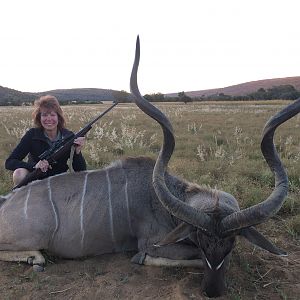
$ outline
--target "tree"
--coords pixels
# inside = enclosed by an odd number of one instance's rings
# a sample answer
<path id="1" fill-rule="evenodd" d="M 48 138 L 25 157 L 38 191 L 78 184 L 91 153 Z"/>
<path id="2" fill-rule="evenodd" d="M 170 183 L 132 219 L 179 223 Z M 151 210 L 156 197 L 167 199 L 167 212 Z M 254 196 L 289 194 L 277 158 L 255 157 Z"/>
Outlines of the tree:
<path id="1" fill-rule="evenodd" d="M 119 91 L 113 91 L 113 96 L 116 101 L 122 103 L 131 102 L 131 94 L 123 90 Z"/>
<path id="2" fill-rule="evenodd" d="M 178 94 L 179 101 L 181 101 L 185 103 L 186 104 L 188 102 L 192 102 L 192 98 L 186 95 L 184 91 L 180 92 Z"/>
<path id="3" fill-rule="evenodd" d="M 161 93 L 154 93 L 152 94 L 146 94 L 145 93 L 144 98 L 151 102 L 164 102 L 165 100 L 165 96 Z"/>

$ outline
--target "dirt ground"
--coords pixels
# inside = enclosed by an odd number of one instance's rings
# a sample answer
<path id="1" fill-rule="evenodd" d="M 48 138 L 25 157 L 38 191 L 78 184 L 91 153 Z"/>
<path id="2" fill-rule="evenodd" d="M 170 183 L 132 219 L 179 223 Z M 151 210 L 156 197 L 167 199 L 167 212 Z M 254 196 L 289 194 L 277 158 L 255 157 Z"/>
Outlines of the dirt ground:
<path id="1" fill-rule="evenodd" d="M 65 260 L 48 256 L 45 271 L 40 273 L 33 272 L 32 267 L 22 263 L 0 262 L 0 299 L 116 299 L 207 299 L 201 292 L 200 284 L 203 277 L 203 270 L 194 268 L 172 268 L 141 266 L 130 263 L 130 258 L 135 253 L 121 253 L 117 254 L 108 254 L 97 257 L 78 260 Z M 280 235 L 280 226 L 276 224 L 277 229 L 267 235 L 279 246 L 287 250 L 289 254 L 287 257 L 278 257 L 256 248 L 239 238 L 233 253 L 230 267 L 227 273 L 227 294 L 217 299 L 300 299 L 300 242 L 285 235 Z"/>

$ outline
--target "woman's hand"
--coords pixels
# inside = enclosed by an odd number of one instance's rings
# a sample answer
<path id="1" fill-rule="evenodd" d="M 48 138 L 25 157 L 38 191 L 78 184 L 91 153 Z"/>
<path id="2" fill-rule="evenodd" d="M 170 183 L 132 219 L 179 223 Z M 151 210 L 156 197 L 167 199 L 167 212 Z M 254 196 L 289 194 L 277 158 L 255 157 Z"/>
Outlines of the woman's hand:
<path id="1" fill-rule="evenodd" d="M 76 154 L 79 154 L 85 143 L 85 137 L 79 137 L 75 139 L 74 142 L 75 146 L 75 150 Z"/>
<path id="2" fill-rule="evenodd" d="M 41 160 L 33 167 L 36 169 L 40 169 L 43 173 L 44 171 L 44 173 L 48 171 L 48 169 L 52 169 L 52 168 L 48 161 L 46 160 Z"/>

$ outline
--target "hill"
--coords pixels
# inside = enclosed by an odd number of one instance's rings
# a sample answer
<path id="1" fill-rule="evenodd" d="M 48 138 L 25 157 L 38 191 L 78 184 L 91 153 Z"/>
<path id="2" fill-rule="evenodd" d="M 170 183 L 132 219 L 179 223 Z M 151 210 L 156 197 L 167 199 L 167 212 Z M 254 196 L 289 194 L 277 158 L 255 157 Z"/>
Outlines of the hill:
<path id="1" fill-rule="evenodd" d="M 36 97 L 37 96 L 33 93 L 23 92 L 8 88 L 0 86 L 0 105 L 6 105 L 10 104 L 12 105 L 16 105 L 20 104 L 24 102 L 28 102 L 33 101 Z"/>
<path id="2" fill-rule="evenodd" d="M 77 88 L 75 89 L 61 89 L 46 91 L 38 94 L 38 96 L 50 94 L 58 98 L 60 102 L 79 101 L 93 101 L 91 102 L 100 101 L 113 101 L 114 99 L 114 93 L 117 91 L 105 89 L 91 88 Z"/>
<path id="3" fill-rule="evenodd" d="M 267 89 L 271 88 L 275 86 L 288 85 L 293 85 L 296 90 L 300 91 L 300 76 L 295 76 L 297 77 L 292 77 L 280 78 L 261 80 L 248 82 L 244 83 L 221 88 L 203 90 L 191 91 L 185 91 L 185 94 L 190 97 L 197 97 L 215 95 L 222 93 L 226 95 L 235 96 L 244 96 L 255 92 L 261 88 Z M 167 97 L 176 97 L 178 93 L 170 93 L 164 95 Z"/>
<path id="4" fill-rule="evenodd" d="M 117 100 L 121 102 L 131 101 L 131 96 L 128 92 L 108 89 L 90 88 L 62 89 L 51 90 L 43 92 L 37 93 L 23 92 L 0 86 L 0 105 L 21 105 L 24 103 L 32 103 L 34 100 L 42 95 L 50 94 L 56 96 L 62 104 L 66 103 L 70 103 L 74 101 L 78 103 L 83 102 L 97 103 L 97 102 Z M 230 86 L 229 87 L 194 91 L 185 91 L 185 94 L 190 97 L 207 97 L 207 96 L 223 94 L 231 96 L 245 96 L 249 94 L 257 92 L 261 88 L 267 90 L 277 86 L 291 85 L 298 91 L 300 91 L 300 76 L 296 76 L 294 77 L 278 78 L 254 81 Z M 170 93 L 163 95 L 166 97 L 178 97 L 178 92 L 176 93 Z"/>
<path id="5" fill-rule="evenodd" d="M 112 101 L 117 98 L 119 101 L 126 100 L 131 95 L 124 91 L 120 91 L 107 89 L 89 88 L 63 89 L 51 90 L 43 92 L 35 93 L 31 93 L 23 92 L 0 86 L 0 105 L 21 105 L 24 103 L 31 103 L 40 96 L 50 94 L 57 97 L 62 104 L 73 102 L 83 102 L 98 103 L 104 101 Z"/>

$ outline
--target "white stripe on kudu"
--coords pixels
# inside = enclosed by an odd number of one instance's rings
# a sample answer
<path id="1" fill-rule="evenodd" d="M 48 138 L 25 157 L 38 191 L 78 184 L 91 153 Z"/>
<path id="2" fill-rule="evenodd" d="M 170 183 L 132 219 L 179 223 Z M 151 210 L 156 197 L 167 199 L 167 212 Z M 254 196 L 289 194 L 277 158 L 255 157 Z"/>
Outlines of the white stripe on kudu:
<path id="1" fill-rule="evenodd" d="M 24 205 L 24 211 L 25 219 L 29 218 L 28 217 L 27 213 L 28 205 L 28 201 L 30 196 L 31 190 L 31 184 L 28 189 Z"/>
<path id="2" fill-rule="evenodd" d="M 116 245 L 115 235 L 114 234 L 113 217 L 113 212 L 111 198 L 111 184 L 109 176 L 109 174 L 108 170 L 104 170 L 106 171 L 107 184 L 108 188 L 108 195 L 109 213 L 111 233 L 111 236 L 113 244 Z"/>
<path id="3" fill-rule="evenodd" d="M 128 193 L 128 180 L 126 172 L 127 171 L 123 168 L 123 164 L 121 160 L 119 160 L 115 163 L 116 165 L 116 166 L 120 167 L 123 172 L 123 173 L 125 180 L 124 188 L 125 198 L 126 210 L 127 220 L 129 228 L 130 234 L 133 235 L 134 235 L 132 228 L 131 220 L 130 215 L 130 209 Z"/>
<path id="4" fill-rule="evenodd" d="M 127 216 L 129 227 L 130 233 L 133 237 L 134 234 L 133 233 L 130 215 L 129 199 L 128 196 L 128 180 L 126 174 L 126 172 L 124 172 L 125 180 L 125 200 L 126 204 Z"/>
<path id="5" fill-rule="evenodd" d="M 55 206 L 52 199 L 51 182 L 51 177 L 48 177 L 47 184 L 48 193 L 49 199 L 50 202 L 54 213 L 55 221 L 55 228 L 52 235 L 52 240 L 54 236 L 58 229 L 59 224 L 58 223 L 58 214 L 57 214 Z"/>
<path id="6" fill-rule="evenodd" d="M 81 239 L 81 248 L 83 248 L 83 245 L 85 233 L 83 223 L 83 214 L 84 200 L 86 192 L 87 180 L 88 174 L 90 173 L 86 172 L 84 180 L 83 190 L 82 193 L 80 209 L 80 221 Z"/>

